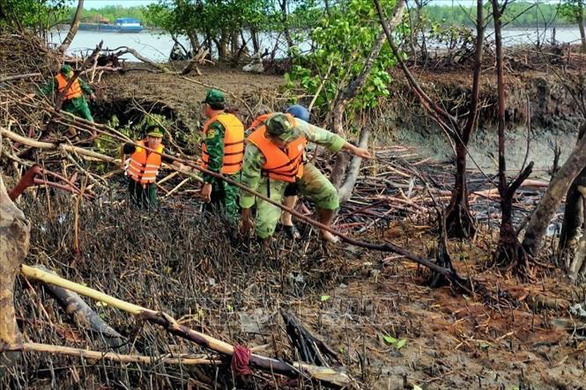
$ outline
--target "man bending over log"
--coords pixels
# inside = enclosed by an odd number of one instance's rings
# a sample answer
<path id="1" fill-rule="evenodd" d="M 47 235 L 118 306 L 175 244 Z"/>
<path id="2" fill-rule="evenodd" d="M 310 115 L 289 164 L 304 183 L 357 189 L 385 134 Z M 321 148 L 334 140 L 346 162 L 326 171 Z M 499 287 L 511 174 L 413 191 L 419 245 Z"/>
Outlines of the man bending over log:
<path id="1" fill-rule="evenodd" d="M 327 178 L 312 164 L 304 161 L 305 146 L 309 141 L 325 147 L 335 153 L 342 149 L 362 158 L 372 158 L 368 150 L 354 146 L 339 136 L 324 129 L 312 125 L 289 114 L 275 113 L 266 119 L 265 124 L 257 128 L 247 139 L 247 143 L 242 171 L 242 184 L 265 195 L 276 202 L 281 202 L 287 186 L 291 183 L 296 183 L 301 194 L 316 204 L 319 223 L 329 225 L 339 205 L 337 190 Z M 280 208 L 260 199 L 256 199 L 257 209 L 255 222 L 251 217 L 251 208 L 255 202 L 255 197 L 243 190 L 240 200 L 242 215 L 243 232 L 247 232 L 254 228 L 256 234 L 262 241 L 272 236 L 281 214 Z M 322 229 L 320 235 L 323 240 L 333 242 L 339 240 L 332 234 Z"/>

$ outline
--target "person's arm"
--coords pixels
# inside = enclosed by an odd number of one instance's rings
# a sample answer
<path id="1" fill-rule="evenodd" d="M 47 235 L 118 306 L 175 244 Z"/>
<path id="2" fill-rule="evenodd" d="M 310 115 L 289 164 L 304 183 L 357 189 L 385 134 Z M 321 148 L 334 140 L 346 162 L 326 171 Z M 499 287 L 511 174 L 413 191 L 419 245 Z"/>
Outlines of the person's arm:
<path id="1" fill-rule="evenodd" d="M 80 82 L 80 87 L 82 90 L 84 94 L 93 98 L 95 96 L 93 91 L 90 85 L 80 78 L 78 78 L 79 84 Z"/>
<path id="2" fill-rule="evenodd" d="M 55 78 L 53 77 L 49 82 L 42 87 L 38 89 L 36 95 L 41 96 L 45 96 L 50 94 L 54 92 L 57 88 L 57 82 Z"/>
<path id="3" fill-rule="evenodd" d="M 135 145 L 128 143 L 126 143 L 121 147 L 120 152 L 120 157 L 121 163 L 120 167 L 124 170 L 125 166 L 125 157 L 126 155 L 133 154 L 136 150 L 136 149 Z"/>
<path id="4" fill-rule="evenodd" d="M 309 142 L 312 142 L 327 148 L 331 152 L 335 153 L 341 150 L 346 151 L 354 155 L 364 158 L 371 158 L 371 156 L 367 149 L 357 147 L 348 142 L 338 135 L 327 130 L 310 124 L 301 120 L 297 119 L 297 126 L 301 132 Z"/>

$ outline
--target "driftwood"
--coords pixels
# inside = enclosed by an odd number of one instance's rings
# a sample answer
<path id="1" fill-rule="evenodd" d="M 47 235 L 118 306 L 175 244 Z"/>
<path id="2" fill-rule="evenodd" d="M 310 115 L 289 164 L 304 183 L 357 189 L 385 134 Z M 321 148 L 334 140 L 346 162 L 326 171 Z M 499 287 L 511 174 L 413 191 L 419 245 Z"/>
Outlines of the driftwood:
<path id="1" fill-rule="evenodd" d="M 164 313 L 152 310 L 121 300 L 87 287 L 67 280 L 33 267 L 22 265 L 21 272 L 24 276 L 62 287 L 97 300 L 116 308 L 130 313 L 141 319 L 160 325 L 172 334 L 189 340 L 221 354 L 231 357 L 234 353 L 234 347 L 230 344 L 178 324 L 176 320 Z M 300 374 L 299 370 L 302 370 L 314 378 L 336 384 L 348 385 L 352 381 L 346 374 L 337 372 L 331 369 L 325 369 L 301 363 L 290 364 L 283 361 L 258 355 L 253 353 L 250 357 L 249 364 L 253 367 L 289 376 L 296 377 Z"/>
<path id="2" fill-rule="evenodd" d="M 127 53 L 132 55 L 140 61 L 145 63 L 163 73 L 171 73 L 173 72 L 163 65 L 155 62 L 146 57 L 142 56 L 138 51 L 132 48 L 125 46 L 120 46 L 113 50 L 118 58 L 119 57 Z"/>

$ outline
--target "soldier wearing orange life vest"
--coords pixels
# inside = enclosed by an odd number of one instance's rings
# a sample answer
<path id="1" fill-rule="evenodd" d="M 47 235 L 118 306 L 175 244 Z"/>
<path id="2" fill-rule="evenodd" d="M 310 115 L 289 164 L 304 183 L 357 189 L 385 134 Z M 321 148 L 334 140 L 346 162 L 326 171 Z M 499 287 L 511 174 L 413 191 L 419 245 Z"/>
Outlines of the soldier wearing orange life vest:
<path id="1" fill-rule="evenodd" d="M 305 147 L 308 141 L 325 147 L 332 152 L 344 150 L 363 158 L 371 158 L 368 150 L 354 146 L 339 136 L 324 129 L 312 125 L 289 114 L 277 113 L 272 115 L 265 121 L 265 125 L 258 128 L 248 137 L 241 177 L 242 184 L 267 196 L 272 200 L 281 203 L 287 185 L 294 183 L 298 185 L 299 193 L 315 203 L 319 221 L 326 225 L 330 223 L 339 204 L 337 190 L 313 164 L 304 162 Z M 262 239 L 268 238 L 273 234 L 281 213 L 281 209 L 248 193 L 243 190 L 240 200 L 242 211 L 242 227 L 245 232 L 253 228 L 257 236 Z M 322 239 L 332 242 L 337 242 L 337 238 L 323 229 L 320 233 Z M 256 200 L 256 219 L 252 222 L 251 209 Z"/>
<path id="2" fill-rule="evenodd" d="M 125 144 L 122 150 L 121 159 L 124 163 L 123 169 L 129 180 L 129 192 L 132 202 L 137 206 L 146 208 L 157 206 L 156 183 L 156 177 L 163 162 L 175 165 L 181 170 L 182 164 L 175 162 L 168 158 L 160 155 L 165 152 L 162 143 L 163 133 L 157 125 L 151 126 L 147 130 L 147 137 L 143 140 L 137 142 L 139 146 L 132 144 Z M 125 162 L 124 155 L 131 155 Z"/>
<path id="3" fill-rule="evenodd" d="M 225 112 L 225 96 L 220 90 L 210 89 L 207 93 L 204 102 L 204 114 L 208 119 L 203 128 L 202 157 L 202 167 L 216 173 L 220 173 L 233 179 L 239 179 L 239 174 L 243 163 L 244 149 L 244 127 L 242 123 L 235 115 Z M 238 200 L 239 188 L 231 184 L 204 173 L 203 175 L 204 185 L 202 189 L 202 196 L 206 202 L 218 205 L 222 208 L 227 219 L 232 224 L 236 224 L 238 220 Z"/>
<path id="4" fill-rule="evenodd" d="M 290 239 L 299 239 L 301 236 L 292 219 L 292 216 L 289 212 L 283 211 L 281 215 L 280 222 L 282 229 Z M 269 117 L 274 112 L 262 104 L 257 111 L 257 116 L 245 133 L 249 135 L 262 125 Z M 293 209 L 297 201 L 298 189 L 297 183 L 289 183 L 285 189 L 283 200 L 283 205 Z M 294 117 L 309 123 L 310 115 L 309 111 L 304 107 L 300 105 L 292 105 L 287 108 L 286 113 L 290 114 Z"/>
<path id="5" fill-rule="evenodd" d="M 90 86 L 78 77 L 65 92 L 62 108 L 64 110 L 89 121 L 94 121 L 84 94 L 94 100 L 95 96 Z M 71 67 L 67 65 L 63 65 L 59 73 L 47 84 L 38 91 L 41 96 L 46 96 L 56 91 L 60 93 L 64 91 L 70 79 L 73 75 L 73 71 Z M 32 93 L 31 97 L 35 95 Z"/>

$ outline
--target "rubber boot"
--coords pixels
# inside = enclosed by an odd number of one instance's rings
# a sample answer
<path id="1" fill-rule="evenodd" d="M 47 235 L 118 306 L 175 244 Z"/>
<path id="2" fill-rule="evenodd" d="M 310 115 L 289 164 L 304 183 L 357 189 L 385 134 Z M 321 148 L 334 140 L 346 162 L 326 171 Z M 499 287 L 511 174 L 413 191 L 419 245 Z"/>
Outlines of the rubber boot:
<path id="1" fill-rule="evenodd" d="M 318 221 L 323 224 L 329 226 L 335 214 L 336 210 L 319 209 L 318 207 L 317 211 L 318 217 Z M 320 238 L 325 241 L 332 243 L 337 243 L 339 240 L 339 238 L 331 233 L 325 230 L 320 229 Z"/>
<path id="2" fill-rule="evenodd" d="M 301 236 L 299 232 L 295 226 L 292 220 L 292 214 L 286 211 L 283 211 L 281 217 L 281 223 L 285 232 L 290 239 L 299 239 Z M 297 196 L 288 196 L 284 198 L 283 205 L 290 208 L 294 208 L 298 198 Z"/>

